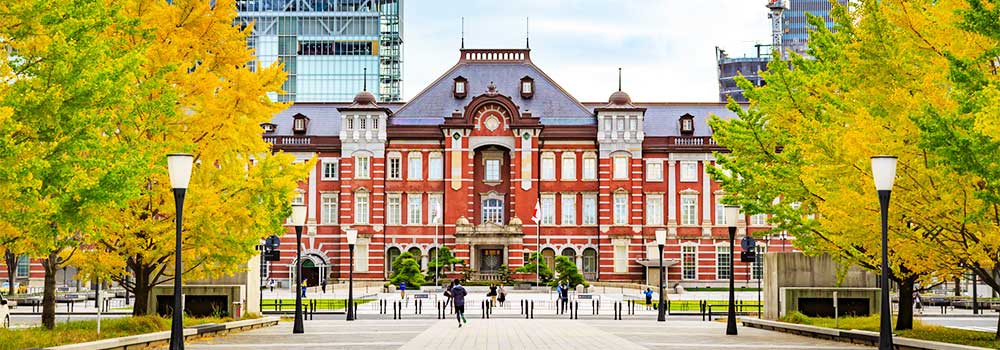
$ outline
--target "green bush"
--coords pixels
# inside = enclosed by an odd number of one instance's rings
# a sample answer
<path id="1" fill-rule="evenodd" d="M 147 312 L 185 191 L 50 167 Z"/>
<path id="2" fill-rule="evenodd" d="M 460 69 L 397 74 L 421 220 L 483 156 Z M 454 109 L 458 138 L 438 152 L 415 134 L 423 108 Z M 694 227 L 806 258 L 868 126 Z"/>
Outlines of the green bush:
<path id="1" fill-rule="evenodd" d="M 516 269 L 515 272 L 522 273 L 529 273 L 533 274 L 536 273 L 536 266 L 538 266 L 538 273 L 542 283 L 546 284 L 553 280 L 553 273 L 547 265 L 539 252 L 532 253 L 528 263 L 519 268 Z"/>
<path id="2" fill-rule="evenodd" d="M 435 275 L 438 269 L 442 272 L 453 270 L 455 265 L 464 264 L 462 259 L 455 258 L 453 254 L 448 247 L 441 247 L 438 251 L 436 260 L 434 255 L 429 256 L 428 269 L 427 267 L 426 281 L 433 283 L 439 277 Z"/>
<path id="3" fill-rule="evenodd" d="M 565 256 L 557 256 L 555 260 L 556 270 L 558 274 L 558 278 L 550 283 L 552 285 L 556 285 L 561 282 L 564 286 L 568 286 L 568 288 L 574 288 L 578 285 L 583 285 L 585 288 L 589 286 L 573 261 Z"/>
<path id="4" fill-rule="evenodd" d="M 412 289 L 418 288 L 426 283 L 424 276 L 420 269 L 420 266 L 416 259 L 412 255 L 407 252 L 400 254 L 392 263 L 393 274 L 390 277 L 390 283 L 399 286 L 402 281 L 406 283 L 408 289 L 414 288 Z"/>

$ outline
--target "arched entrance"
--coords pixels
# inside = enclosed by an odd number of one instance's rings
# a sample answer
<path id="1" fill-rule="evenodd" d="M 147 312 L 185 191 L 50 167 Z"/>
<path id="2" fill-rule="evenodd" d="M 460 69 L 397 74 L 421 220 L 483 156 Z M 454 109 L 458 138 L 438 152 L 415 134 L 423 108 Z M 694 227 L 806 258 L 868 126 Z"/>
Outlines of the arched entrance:
<path id="1" fill-rule="evenodd" d="M 386 256 L 387 258 L 385 264 L 385 270 L 387 276 L 391 275 L 393 271 L 392 263 L 397 257 L 401 255 L 401 250 L 396 247 L 392 247 L 388 249 Z"/>
<path id="2" fill-rule="evenodd" d="M 582 269 L 585 279 L 591 281 L 596 280 L 597 276 L 597 251 L 593 248 L 587 248 L 583 250 L 582 265 Z"/>
<path id="3" fill-rule="evenodd" d="M 314 261 L 310 258 L 305 258 L 302 262 L 302 272 L 303 284 L 307 286 L 315 286 L 319 285 L 320 281 L 320 269 Z"/>

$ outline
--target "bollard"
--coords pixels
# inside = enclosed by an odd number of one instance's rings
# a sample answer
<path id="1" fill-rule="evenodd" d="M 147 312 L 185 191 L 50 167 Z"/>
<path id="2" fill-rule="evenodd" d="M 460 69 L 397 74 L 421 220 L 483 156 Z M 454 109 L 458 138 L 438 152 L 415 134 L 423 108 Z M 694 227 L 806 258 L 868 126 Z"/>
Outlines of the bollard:
<path id="1" fill-rule="evenodd" d="M 394 301 L 393 304 L 393 318 L 394 320 L 397 319 L 396 304 L 398 302 Z"/>
<path id="2" fill-rule="evenodd" d="M 481 319 L 485 319 L 486 317 L 486 304 L 485 300 L 481 302 L 481 309 L 482 313 L 481 315 Z"/>
<path id="3" fill-rule="evenodd" d="M 533 319 L 534 309 L 534 302 L 532 299 L 530 307 L 530 318 Z"/>
<path id="4" fill-rule="evenodd" d="M 492 302 L 490 301 L 486 301 L 486 318 L 489 319 L 492 312 L 492 307 L 493 309 Z"/>
<path id="5" fill-rule="evenodd" d="M 357 319 L 358 311 L 358 307 L 359 303 L 357 302 L 355 302 L 354 305 L 354 311 L 355 319 Z"/>
<path id="6" fill-rule="evenodd" d="M 574 319 L 579 319 L 579 301 L 575 301 L 574 315 Z"/>
<path id="7" fill-rule="evenodd" d="M 599 299 L 596 301 L 597 307 L 595 311 L 596 312 L 595 315 L 599 315 L 600 307 L 600 299 Z"/>
<path id="8" fill-rule="evenodd" d="M 573 304 L 569 304 L 568 306 L 569 310 L 569 318 L 572 319 L 573 319 Z"/>

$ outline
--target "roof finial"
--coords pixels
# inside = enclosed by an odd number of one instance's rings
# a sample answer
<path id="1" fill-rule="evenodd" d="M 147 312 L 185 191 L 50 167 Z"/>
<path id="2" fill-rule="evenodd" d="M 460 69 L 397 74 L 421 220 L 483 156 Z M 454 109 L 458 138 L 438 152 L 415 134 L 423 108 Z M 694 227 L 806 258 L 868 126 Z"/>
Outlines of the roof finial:
<path id="1" fill-rule="evenodd" d="M 464 17 L 461 17 L 461 49 L 464 49 Z"/>
<path id="2" fill-rule="evenodd" d="M 620 66 L 618 69 L 618 91 L 621 91 L 621 87 L 622 83 L 621 84 L 622 78 L 622 69 Z"/>
<path id="3" fill-rule="evenodd" d="M 529 23 L 530 17 L 526 17 L 526 48 L 529 49 L 530 49 L 530 34 Z"/>
<path id="4" fill-rule="evenodd" d="M 364 67 L 363 70 L 363 91 L 367 91 L 367 67 Z"/>

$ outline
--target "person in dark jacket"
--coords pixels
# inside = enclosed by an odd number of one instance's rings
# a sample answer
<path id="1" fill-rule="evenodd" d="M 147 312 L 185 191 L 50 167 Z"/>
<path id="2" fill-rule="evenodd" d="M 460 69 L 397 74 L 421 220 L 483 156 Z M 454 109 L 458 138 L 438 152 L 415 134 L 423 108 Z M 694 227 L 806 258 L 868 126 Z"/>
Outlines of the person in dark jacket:
<path id="1" fill-rule="evenodd" d="M 645 296 L 645 300 L 646 308 L 647 310 L 651 308 L 653 292 L 651 288 L 647 288 L 647 290 L 643 293 Z"/>
<path id="2" fill-rule="evenodd" d="M 462 323 L 468 323 L 464 315 L 465 309 L 465 296 L 468 294 L 464 287 L 460 283 L 459 279 L 454 280 L 454 285 L 451 289 L 452 297 L 454 299 L 455 311 L 456 317 L 459 323 L 459 327 L 462 327 Z"/>
<path id="3" fill-rule="evenodd" d="M 488 297 L 490 297 L 490 305 L 491 307 L 495 305 L 496 304 L 497 292 L 497 287 L 494 283 L 489 286 L 489 291 L 487 294 Z"/>
<path id="4" fill-rule="evenodd" d="M 560 309 L 562 313 L 565 313 L 565 309 L 568 303 L 568 293 L 569 287 L 568 285 L 564 286 L 563 287 L 562 282 L 559 283 L 559 288 L 557 289 L 559 292 L 560 304 Z"/>

